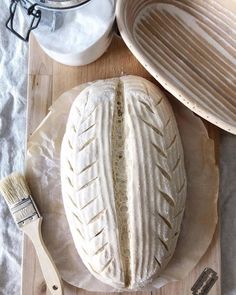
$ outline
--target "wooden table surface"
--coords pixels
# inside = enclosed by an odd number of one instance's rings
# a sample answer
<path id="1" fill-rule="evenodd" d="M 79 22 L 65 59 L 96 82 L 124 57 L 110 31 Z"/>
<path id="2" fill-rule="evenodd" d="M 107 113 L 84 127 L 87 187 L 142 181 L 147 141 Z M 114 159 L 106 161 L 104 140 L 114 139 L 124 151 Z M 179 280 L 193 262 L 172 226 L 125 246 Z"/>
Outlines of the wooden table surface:
<path id="1" fill-rule="evenodd" d="M 42 51 L 33 37 L 31 38 L 30 43 L 29 69 L 28 76 L 28 108 L 27 129 L 29 137 L 46 115 L 53 101 L 64 92 L 80 84 L 90 81 L 129 74 L 139 75 L 152 81 L 158 84 L 133 56 L 120 38 L 116 36 L 113 41 L 108 51 L 97 61 L 87 66 L 79 67 L 70 67 L 62 65 L 52 60 Z M 154 292 L 136 292 L 138 293 L 154 295 L 191 295 L 191 288 L 205 267 L 210 267 L 218 273 L 219 279 L 209 294 L 216 295 L 221 295 L 220 273 L 221 269 L 220 260 L 220 243 L 219 226 L 217 226 L 216 232 L 209 248 L 199 263 L 191 273 L 182 281 L 172 283 Z M 24 237 L 22 272 L 22 295 L 33 295 L 50 294 L 46 288 L 34 249 L 27 237 Z M 80 295 L 84 294 L 89 295 L 89 292 L 70 286 L 65 283 L 65 295 Z M 218 147 L 217 136 L 218 132 L 216 128 L 208 123 L 206 123 L 210 135 L 215 140 L 216 150 Z M 98 295 L 104 293 L 94 293 Z"/>

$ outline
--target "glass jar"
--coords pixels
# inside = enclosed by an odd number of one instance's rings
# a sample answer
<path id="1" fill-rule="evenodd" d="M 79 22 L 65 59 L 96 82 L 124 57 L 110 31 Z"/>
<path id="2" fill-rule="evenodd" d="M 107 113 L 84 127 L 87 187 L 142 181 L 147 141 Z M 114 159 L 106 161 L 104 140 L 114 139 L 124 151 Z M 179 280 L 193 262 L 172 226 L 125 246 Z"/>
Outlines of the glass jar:
<path id="1" fill-rule="evenodd" d="M 72 66 L 84 65 L 92 62 L 99 58 L 107 49 L 112 39 L 113 25 L 115 17 L 115 4 L 116 0 L 12 0 L 10 8 L 10 16 L 6 25 L 11 31 L 24 41 L 28 41 L 31 30 L 32 31 L 43 50 L 52 58 L 61 63 Z M 15 15 L 18 10 L 23 13 L 27 26 L 24 35 L 18 32 L 14 24 Z"/>

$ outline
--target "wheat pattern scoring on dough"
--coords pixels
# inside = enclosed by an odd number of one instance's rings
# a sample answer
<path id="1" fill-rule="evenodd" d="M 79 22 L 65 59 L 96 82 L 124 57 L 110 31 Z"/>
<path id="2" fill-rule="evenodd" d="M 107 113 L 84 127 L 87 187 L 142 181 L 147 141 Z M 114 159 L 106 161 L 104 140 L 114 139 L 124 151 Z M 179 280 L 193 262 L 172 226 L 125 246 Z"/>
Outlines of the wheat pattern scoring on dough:
<path id="1" fill-rule="evenodd" d="M 61 156 L 61 174 L 63 199 L 70 228 L 77 250 L 86 266 L 94 276 L 105 283 L 122 290 L 128 289 L 137 290 L 143 288 L 158 276 L 170 260 L 174 252 L 179 234 L 184 211 L 187 185 L 181 141 L 175 119 L 170 105 L 164 94 L 152 83 L 142 78 L 133 76 L 117 78 L 95 82 L 83 90 L 75 100 L 71 109 L 62 145 Z"/>

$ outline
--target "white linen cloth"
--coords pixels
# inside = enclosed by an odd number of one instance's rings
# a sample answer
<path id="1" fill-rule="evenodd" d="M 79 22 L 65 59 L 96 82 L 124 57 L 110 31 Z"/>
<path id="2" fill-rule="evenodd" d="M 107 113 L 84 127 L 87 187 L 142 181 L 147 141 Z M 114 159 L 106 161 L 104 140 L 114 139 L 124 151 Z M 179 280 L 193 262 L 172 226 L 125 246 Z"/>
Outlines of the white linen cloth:
<path id="1" fill-rule="evenodd" d="M 19 40 L 15 36 L 5 29 L 5 23 L 8 13 L 9 0 L 1 0 L 0 19 L 0 179 L 15 170 L 23 171 L 24 167 L 24 158 L 26 114 L 27 63 L 27 44 Z M 220 189 L 221 225 L 222 247 L 222 295 L 236 295 L 236 219 L 235 215 L 236 207 L 236 136 L 222 132 L 221 137 L 220 153 L 221 181 Z M 21 269 L 20 265 L 21 259 L 21 246 L 22 236 L 20 232 L 14 224 L 10 213 L 4 200 L 0 197 L 0 295 L 20 295 Z"/>
<path id="2" fill-rule="evenodd" d="M 0 9 L 0 179 L 15 170 L 23 171 L 24 167 L 24 157 L 26 113 L 27 64 L 27 45 L 17 39 L 5 28 L 5 24 L 8 14 L 9 0 L 1 0 Z M 9 211 L 3 198 L 0 197 L 0 295 L 20 295 L 21 271 L 21 253 L 22 235 L 15 225 Z"/>

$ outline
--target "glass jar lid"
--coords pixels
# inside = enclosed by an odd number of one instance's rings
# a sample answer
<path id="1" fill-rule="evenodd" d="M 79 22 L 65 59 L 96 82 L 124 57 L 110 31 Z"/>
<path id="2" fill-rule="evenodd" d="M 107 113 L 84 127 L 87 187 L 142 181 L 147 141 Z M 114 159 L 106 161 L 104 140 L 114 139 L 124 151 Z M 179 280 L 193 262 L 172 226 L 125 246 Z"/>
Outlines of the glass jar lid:
<path id="1" fill-rule="evenodd" d="M 68 9 L 72 8 L 77 7 L 90 1 L 92 0 L 30 0 L 31 3 L 35 5 L 38 5 L 45 8 L 50 9 Z"/>

